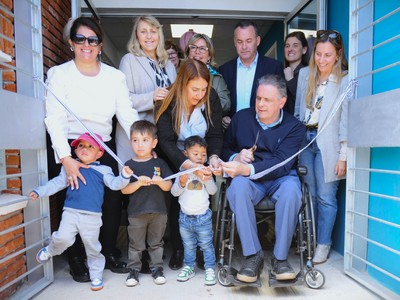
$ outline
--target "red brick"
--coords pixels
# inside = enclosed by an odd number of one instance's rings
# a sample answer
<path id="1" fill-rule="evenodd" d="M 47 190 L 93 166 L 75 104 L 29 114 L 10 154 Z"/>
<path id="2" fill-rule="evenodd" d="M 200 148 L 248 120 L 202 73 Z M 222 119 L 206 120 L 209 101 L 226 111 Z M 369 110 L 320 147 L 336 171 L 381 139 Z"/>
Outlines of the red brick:
<path id="1" fill-rule="evenodd" d="M 19 178 L 11 178 L 13 179 L 8 179 L 7 182 L 7 188 L 10 189 L 20 189 L 22 186 L 21 179 Z"/>
<path id="2" fill-rule="evenodd" d="M 2 245 L 9 241 L 13 239 L 17 236 L 22 235 L 24 232 L 23 228 L 20 228 L 6 234 L 0 235 L 0 245 Z"/>
<path id="3" fill-rule="evenodd" d="M 18 165 L 16 166 L 20 165 L 20 157 L 16 155 L 6 155 L 6 164 L 9 165 Z"/>
<path id="4" fill-rule="evenodd" d="M 5 216 L 1 216 L 0 223 L 0 231 L 3 231 L 14 226 L 21 224 L 23 221 L 23 215 L 20 213 L 12 213 L 10 214 Z"/>
<path id="5" fill-rule="evenodd" d="M 6 174 L 10 174 L 9 175 L 21 173 L 21 169 L 16 167 L 7 167 L 6 170 Z"/>

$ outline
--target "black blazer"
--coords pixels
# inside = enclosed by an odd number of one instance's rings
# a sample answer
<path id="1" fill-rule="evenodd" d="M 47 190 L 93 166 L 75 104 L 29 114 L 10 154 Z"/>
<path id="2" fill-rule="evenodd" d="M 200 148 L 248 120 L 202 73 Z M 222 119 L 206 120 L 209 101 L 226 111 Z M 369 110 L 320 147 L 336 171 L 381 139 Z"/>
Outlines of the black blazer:
<path id="1" fill-rule="evenodd" d="M 264 75 L 269 74 L 275 74 L 284 77 L 283 68 L 283 64 L 276 60 L 259 54 L 257 64 L 255 75 L 253 82 L 251 93 L 250 102 L 250 107 L 254 107 L 255 103 L 257 84 L 257 80 Z M 223 64 L 219 69 L 219 71 L 222 75 L 227 85 L 230 92 L 231 100 L 231 107 L 230 116 L 232 117 L 236 111 L 237 105 L 237 95 L 236 91 L 237 73 L 237 56 L 236 58 Z"/>

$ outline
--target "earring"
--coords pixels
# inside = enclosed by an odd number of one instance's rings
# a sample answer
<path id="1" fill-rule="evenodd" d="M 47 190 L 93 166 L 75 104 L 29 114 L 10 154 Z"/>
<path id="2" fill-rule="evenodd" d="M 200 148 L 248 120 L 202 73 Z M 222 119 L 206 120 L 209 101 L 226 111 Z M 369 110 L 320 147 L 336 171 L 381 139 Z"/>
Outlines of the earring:
<path id="1" fill-rule="evenodd" d="M 101 49 L 98 53 L 99 57 L 102 53 L 102 52 Z"/>
<path id="2" fill-rule="evenodd" d="M 70 49 L 72 53 L 74 51 L 74 47 L 71 46 Z"/>
<path id="3" fill-rule="evenodd" d="M 211 62 L 211 58 L 210 58 L 207 60 L 207 64 L 209 64 Z"/>

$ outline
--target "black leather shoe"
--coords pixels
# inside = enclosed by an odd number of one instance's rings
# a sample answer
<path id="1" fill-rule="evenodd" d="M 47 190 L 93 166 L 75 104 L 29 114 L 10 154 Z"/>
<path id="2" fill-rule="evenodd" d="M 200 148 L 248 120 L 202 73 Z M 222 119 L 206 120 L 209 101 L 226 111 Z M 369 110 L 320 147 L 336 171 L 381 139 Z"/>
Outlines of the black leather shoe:
<path id="1" fill-rule="evenodd" d="M 248 283 L 251 283 L 256 282 L 260 275 L 263 269 L 264 261 L 264 255 L 262 250 L 260 250 L 260 251 L 253 255 L 246 257 L 246 261 L 244 263 L 242 267 L 237 274 L 237 280 Z"/>
<path id="2" fill-rule="evenodd" d="M 79 282 L 90 282 L 90 277 L 88 269 L 85 264 L 83 259 L 81 258 L 71 258 L 69 261 L 70 273 L 73 278 L 74 281 Z"/>
<path id="3" fill-rule="evenodd" d="M 184 257 L 183 250 L 177 250 L 175 251 L 174 251 L 170 259 L 169 263 L 169 267 L 173 270 L 177 270 L 181 268 L 182 268 L 183 264 L 183 259 Z"/>
<path id="4" fill-rule="evenodd" d="M 275 275 L 275 276 L 277 280 L 292 280 L 296 278 L 296 274 L 291 266 L 287 260 L 277 260 L 276 258 L 272 258 L 271 262 L 272 268 L 271 274 Z"/>
<path id="5" fill-rule="evenodd" d="M 105 267 L 105 269 L 108 269 L 112 271 L 110 272 L 117 273 L 121 273 L 119 274 L 125 273 L 129 273 L 130 270 L 126 267 L 126 263 L 122 261 L 118 260 L 120 259 L 112 255 L 105 255 L 106 262 Z"/>
<path id="6" fill-rule="evenodd" d="M 199 249 L 197 249 L 196 252 L 196 264 L 199 269 L 204 270 L 205 270 L 204 265 L 204 259 L 203 252 Z"/>

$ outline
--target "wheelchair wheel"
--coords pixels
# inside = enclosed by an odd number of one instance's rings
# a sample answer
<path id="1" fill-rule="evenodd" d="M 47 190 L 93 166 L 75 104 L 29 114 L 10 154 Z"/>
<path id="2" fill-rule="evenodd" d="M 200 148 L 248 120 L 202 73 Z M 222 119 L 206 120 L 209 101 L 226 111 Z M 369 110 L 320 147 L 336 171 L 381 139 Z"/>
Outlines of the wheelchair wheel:
<path id="1" fill-rule="evenodd" d="M 227 266 L 225 265 L 220 268 L 217 273 L 217 279 L 220 284 L 225 287 L 233 286 L 232 285 L 232 283 L 228 280 L 229 270 L 229 266 Z"/>
<path id="2" fill-rule="evenodd" d="M 308 287 L 314 289 L 318 289 L 322 287 L 325 283 L 325 277 L 323 273 L 320 270 L 316 269 L 311 269 L 307 271 L 305 275 L 305 281 Z"/>

